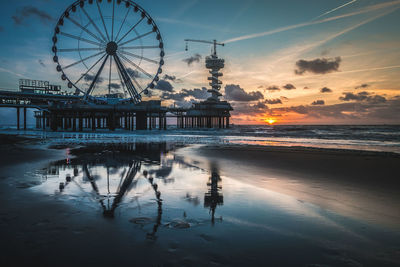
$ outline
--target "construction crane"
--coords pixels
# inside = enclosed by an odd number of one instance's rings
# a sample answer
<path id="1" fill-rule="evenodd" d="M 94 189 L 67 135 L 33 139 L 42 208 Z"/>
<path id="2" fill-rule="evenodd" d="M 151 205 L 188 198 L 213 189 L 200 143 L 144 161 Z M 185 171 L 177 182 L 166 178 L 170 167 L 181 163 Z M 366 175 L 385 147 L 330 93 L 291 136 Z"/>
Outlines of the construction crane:
<path id="1" fill-rule="evenodd" d="M 188 42 L 195 42 L 209 44 L 213 44 L 213 51 L 211 51 L 211 55 L 206 57 L 205 64 L 206 62 L 206 67 L 209 71 L 211 75 L 208 79 L 210 82 L 211 89 L 207 91 L 211 93 L 211 97 L 206 100 L 213 101 L 219 101 L 219 97 L 223 95 L 219 91 L 221 88 L 222 82 L 218 78 L 224 75 L 220 71 L 224 66 L 224 59 L 218 58 L 216 49 L 217 45 L 224 46 L 226 45 L 223 43 L 218 43 L 216 40 L 210 41 L 201 40 L 185 39 L 186 45 L 186 51 L 188 51 Z"/>
<path id="2" fill-rule="evenodd" d="M 212 41 L 202 40 L 185 39 L 184 41 L 186 42 L 186 46 L 185 51 L 188 51 L 188 42 L 196 42 L 201 43 L 212 44 L 214 49 L 213 49 L 212 53 L 216 56 L 216 49 L 217 45 L 224 46 L 226 45 L 223 43 L 219 43 L 215 40 Z"/>

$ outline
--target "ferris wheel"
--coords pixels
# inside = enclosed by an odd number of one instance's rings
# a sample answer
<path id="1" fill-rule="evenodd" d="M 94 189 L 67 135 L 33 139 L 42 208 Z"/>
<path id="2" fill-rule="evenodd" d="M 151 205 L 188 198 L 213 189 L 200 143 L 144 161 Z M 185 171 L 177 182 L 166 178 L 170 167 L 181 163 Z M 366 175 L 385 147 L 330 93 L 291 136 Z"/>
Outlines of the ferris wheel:
<path id="1" fill-rule="evenodd" d="M 127 102 L 140 103 L 143 94 L 148 94 L 150 89 L 154 88 L 162 71 L 164 53 L 164 46 L 159 29 L 154 21 L 142 7 L 130 0 L 81 0 L 75 2 L 66 9 L 59 19 L 52 39 L 53 43 L 52 50 L 54 54 L 53 61 L 57 64 L 56 69 L 61 75 L 61 79 L 67 82 L 68 88 L 74 88 L 77 95 L 82 95 L 87 102 L 96 99 L 114 98 L 121 102 Z"/>

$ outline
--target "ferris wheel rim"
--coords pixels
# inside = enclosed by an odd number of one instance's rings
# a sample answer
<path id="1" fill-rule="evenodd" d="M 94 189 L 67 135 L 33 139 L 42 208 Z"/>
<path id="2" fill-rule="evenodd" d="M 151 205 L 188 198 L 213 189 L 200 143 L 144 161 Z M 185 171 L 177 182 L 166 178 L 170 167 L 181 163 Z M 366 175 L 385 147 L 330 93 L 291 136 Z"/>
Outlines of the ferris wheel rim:
<path id="1" fill-rule="evenodd" d="M 137 103 L 141 101 L 142 93 L 147 94 L 148 89 L 153 89 L 158 81 L 164 64 L 164 55 L 165 57 L 164 45 L 160 30 L 156 23 L 149 13 L 138 4 L 130 0 L 110 0 L 106 1 L 113 4 L 112 31 L 112 41 L 109 36 L 99 4 L 103 1 L 99 0 L 78 0 L 67 7 L 58 20 L 54 31 L 52 52 L 54 53 L 53 60 L 57 65 L 56 70 L 61 73 L 62 80 L 68 81 L 68 88 L 75 88 L 75 94 L 83 94 L 85 99 L 95 99 L 99 97 L 91 95 L 90 87 L 86 92 L 76 84 L 92 70 L 90 69 L 94 67 L 105 57 L 104 64 L 110 55 L 110 67 L 112 64 L 112 60 L 119 56 L 123 59 L 121 61 L 130 62 L 122 54 L 133 56 L 140 59 L 139 64 L 129 64 L 134 66 L 136 71 L 142 71 L 151 81 L 143 86 L 133 87 L 135 95 L 131 94 L 131 90 L 127 90 L 131 97 L 118 98 L 120 102 L 131 101 Z M 59 61 L 59 54 L 71 49 L 61 49 L 58 52 L 57 43 L 57 36 L 61 34 L 78 40 L 78 50 L 80 59 L 77 64 L 83 63 L 87 71 L 74 83 L 64 70 L 71 65 L 62 67 Z M 143 50 L 149 48 L 157 48 L 157 46 L 144 46 L 141 39 L 155 32 L 160 52 L 158 60 L 149 59 L 143 56 Z M 114 40 L 114 12 L 116 1 L 118 5 L 125 3 L 127 11 L 123 21 Z M 104 27 L 105 33 L 101 31 L 95 23 L 86 12 L 84 8 L 86 3 L 97 5 Z M 132 9 L 135 13 L 140 14 L 141 18 L 133 27 L 120 38 L 119 38 L 123 24 Z M 61 32 L 60 28 L 63 26 L 65 17 L 74 24 L 82 29 L 80 36 L 74 36 L 70 34 Z M 68 17 L 70 13 L 75 13 L 79 7 L 84 12 L 89 20 L 86 26 L 78 25 L 79 23 Z M 158 66 L 156 73 L 150 76 L 147 72 L 142 70 L 140 66 L 143 59 L 154 63 L 157 62 Z M 147 24 L 152 27 L 152 31 L 139 35 L 135 28 L 139 24 L 147 18 Z M 121 49 L 113 54 L 109 54 L 107 50 L 110 43 L 114 43 L 118 44 L 125 40 L 121 45 Z M 92 57 L 96 57 L 101 56 L 95 64 L 90 68 L 85 64 L 85 60 Z M 91 50 L 102 51 L 86 58 L 82 58 L 81 51 L 88 51 Z M 126 80 L 121 79 L 120 71 L 117 67 L 117 73 L 125 94 Z M 127 47 L 122 46 L 139 39 L 142 45 Z M 80 47 L 81 41 L 96 45 L 98 47 L 84 48 Z M 142 49 L 140 55 L 136 55 L 125 50 L 126 49 L 138 49 Z M 84 31 L 91 35 L 97 41 L 82 38 L 82 35 Z M 126 41 L 125 39 L 132 30 L 136 33 L 136 37 Z M 91 32 L 87 29 L 91 24 L 101 36 L 98 36 Z M 131 80 L 135 80 L 130 73 L 126 76 Z M 120 65 L 127 73 L 127 68 L 122 64 Z M 94 80 L 93 85 L 97 82 Z M 111 83 L 109 81 L 109 89 Z"/>

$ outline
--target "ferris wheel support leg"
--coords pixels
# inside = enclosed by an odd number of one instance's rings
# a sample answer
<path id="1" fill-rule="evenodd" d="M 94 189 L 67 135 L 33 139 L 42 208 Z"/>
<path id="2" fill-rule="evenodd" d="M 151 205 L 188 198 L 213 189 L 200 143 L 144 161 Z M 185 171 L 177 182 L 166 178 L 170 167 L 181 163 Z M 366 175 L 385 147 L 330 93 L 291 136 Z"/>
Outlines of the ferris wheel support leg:
<path id="1" fill-rule="evenodd" d="M 20 108 L 18 107 L 16 108 L 17 114 L 17 130 L 20 130 Z"/>
<path id="2" fill-rule="evenodd" d="M 76 132 L 76 115 L 77 114 L 73 113 L 72 122 L 72 128 L 73 132 Z"/>

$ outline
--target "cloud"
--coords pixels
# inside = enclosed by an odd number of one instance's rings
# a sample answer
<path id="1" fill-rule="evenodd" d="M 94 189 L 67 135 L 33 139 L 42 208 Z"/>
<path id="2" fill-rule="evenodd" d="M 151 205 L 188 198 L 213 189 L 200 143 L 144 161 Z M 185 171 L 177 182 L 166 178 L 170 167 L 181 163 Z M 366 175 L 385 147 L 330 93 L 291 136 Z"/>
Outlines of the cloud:
<path id="1" fill-rule="evenodd" d="M 312 102 L 311 105 L 315 105 L 313 106 L 318 105 L 325 105 L 325 101 L 323 100 L 316 100 Z"/>
<path id="2" fill-rule="evenodd" d="M 186 94 L 187 97 L 193 97 L 198 100 L 203 100 L 208 98 L 209 96 L 210 98 L 210 94 L 207 89 L 208 88 L 203 87 L 200 89 L 197 88 L 189 90 L 185 89 L 182 89 L 182 92 Z"/>
<path id="3" fill-rule="evenodd" d="M 295 69 L 295 74 L 300 75 L 305 74 L 303 73 L 308 72 L 316 74 L 323 74 L 338 71 L 341 61 L 341 57 L 337 57 L 333 59 L 323 58 L 319 58 L 312 60 L 304 60 L 302 59 L 297 61 L 296 64 L 297 69 Z"/>
<path id="4" fill-rule="evenodd" d="M 163 78 L 164 80 L 168 80 L 172 82 L 179 83 L 183 82 L 182 81 L 182 80 L 173 75 L 171 75 L 165 74 Z"/>
<path id="5" fill-rule="evenodd" d="M 306 89 L 305 90 L 310 88 L 306 86 L 302 89 Z"/>
<path id="6" fill-rule="evenodd" d="M 369 97 L 367 100 L 368 102 L 372 104 L 377 104 L 384 103 L 388 100 L 386 98 L 380 95 L 376 95 Z"/>
<path id="7" fill-rule="evenodd" d="M 45 63 L 40 59 L 39 58 L 38 62 L 42 67 L 46 67 Z"/>
<path id="8" fill-rule="evenodd" d="M 117 83 L 110 83 L 110 88 L 113 89 L 120 89 L 121 87 L 121 85 Z"/>
<path id="9" fill-rule="evenodd" d="M 370 87 L 369 86 L 368 84 L 362 84 L 360 85 L 355 87 L 355 89 L 358 89 Z"/>
<path id="10" fill-rule="evenodd" d="M 343 92 L 344 96 L 339 98 L 340 100 L 345 101 L 362 101 L 368 98 L 369 94 L 369 93 L 364 91 L 356 94 L 352 93 L 344 93 Z"/>
<path id="11" fill-rule="evenodd" d="M 280 99 L 284 101 L 288 101 L 290 99 L 284 96 L 281 96 Z"/>
<path id="12" fill-rule="evenodd" d="M 176 80 L 176 76 L 171 76 L 167 74 L 165 74 L 163 79 L 166 80 L 175 81 Z"/>
<path id="13" fill-rule="evenodd" d="M 282 87 L 287 90 L 292 90 L 297 88 L 292 84 L 287 84 L 283 86 Z"/>
<path id="14" fill-rule="evenodd" d="M 193 103 L 195 99 L 196 100 L 202 100 L 207 99 L 210 95 L 211 94 L 207 92 L 207 88 L 203 87 L 201 89 L 197 88 L 193 89 L 183 89 L 179 92 L 174 93 L 170 91 L 164 91 L 161 96 L 161 98 L 167 100 L 181 101 L 186 101 L 186 102 L 182 104 Z M 189 102 L 185 99 L 187 98 L 192 98 Z"/>
<path id="15" fill-rule="evenodd" d="M 96 75 L 86 74 L 85 74 L 83 78 L 84 80 L 84 81 L 88 82 L 92 82 L 94 80 L 95 76 Z M 104 79 L 103 78 L 99 76 L 97 79 L 97 83 L 103 83 Z"/>
<path id="16" fill-rule="evenodd" d="M 180 93 L 164 92 L 160 95 L 161 99 L 168 100 L 181 101 L 185 100 L 184 99 L 187 95 L 183 93 L 179 92 Z"/>
<path id="17" fill-rule="evenodd" d="M 139 78 L 141 77 L 139 72 L 136 70 L 131 69 L 133 68 L 127 68 L 127 71 L 130 76 L 134 78 Z"/>
<path id="18" fill-rule="evenodd" d="M 332 89 L 326 87 L 322 87 L 324 88 L 321 88 L 320 92 L 323 93 L 329 93 L 333 92 Z"/>
<path id="19" fill-rule="evenodd" d="M 334 119 L 345 119 L 348 121 L 361 123 L 370 122 L 368 123 L 374 122 L 397 123 L 400 121 L 400 99 L 393 98 L 382 103 L 370 102 L 365 101 L 357 102 L 350 102 L 331 105 L 298 106 L 269 109 L 267 113 L 272 114 L 285 115 L 285 113 L 295 113 L 303 115 L 307 118 L 324 118 L 328 117 Z"/>
<path id="20" fill-rule="evenodd" d="M 201 58 L 203 57 L 199 54 L 195 54 L 195 55 L 185 59 L 183 59 L 184 63 L 185 61 L 189 67 L 192 63 L 196 62 L 199 63 Z"/>
<path id="21" fill-rule="evenodd" d="M 343 93 L 344 96 L 340 97 L 339 100 L 344 101 L 359 101 L 357 102 L 365 101 L 369 103 L 374 104 L 384 103 L 388 100 L 383 96 L 379 95 L 372 95 L 369 93 L 365 91 L 354 94 L 354 93 L 349 92 L 347 93 Z"/>
<path id="22" fill-rule="evenodd" d="M 234 102 L 230 104 L 232 104 L 235 114 L 244 114 L 248 115 L 264 113 L 267 109 L 268 111 L 268 106 L 263 103 L 264 102 L 250 103 L 242 103 Z"/>
<path id="23" fill-rule="evenodd" d="M 13 19 L 15 24 L 18 25 L 22 25 L 27 18 L 31 17 L 38 18 L 43 24 L 48 25 L 49 22 L 53 22 L 55 20 L 54 19 L 51 15 L 32 6 L 24 6 L 24 7 L 17 9 L 16 13 L 12 16 L 12 20 Z"/>
<path id="24" fill-rule="evenodd" d="M 171 92 L 173 91 L 173 87 L 170 82 L 169 82 L 165 80 L 159 80 L 154 88 L 162 91 Z"/>
<path id="25" fill-rule="evenodd" d="M 266 99 L 264 102 L 267 104 L 273 104 L 271 105 L 276 104 L 282 104 L 282 100 L 278 98 L 276 99 Z"/>
<path id="26" fill-rule="evenodd" d="M 301 115 L 304 122 L 310 121 L 322 123 L 326 122 L 326 118 L 343 123 L 384 123 L 397 124 L 400 120 L 400 96 L 385 100 L 385 102 L 373 101 L 381 98 L 377 97 L 371 98 L 371 101 L 358 101 L 348 102 L 330 105 L 323 104 L 317 105 L 303 105 L 286 107 L 268 108 L 262 108 L 262 105 L 257 105 L 259 104 L 233 102 L 232 104 L 234 108 L 233 114 L 234 116 L 241 115 L 247 116 L 247 120 L 254 120 L 255 118 L 269 116 L 279 117 L 287 119 L 292 122 L 294 117 L 296 123 L 300 118 L 295 115 L 296 114 Z M 321 101 L 320 99 L 313 102 Z"/>
<path id="27" fill-rule="evenodd" d="M 280 91 L 280 88 L 278 86 L 274 85 L 267 87 L 266 90 L 272 92 L 276 91 Z"/>
<path id="28" fill-rule="evenodd" d="M 235 85 L 231 84 L 232 85 L 226 85 L 225 88 L 225 97 L 227 100 L 240 101 L 246 102 L 249 101 L 254 101 L 262 99 L 264 99 L 264 95 L 259 91 L 252 92 L 248 93 L 243 90 L 239 85 Z"/>

